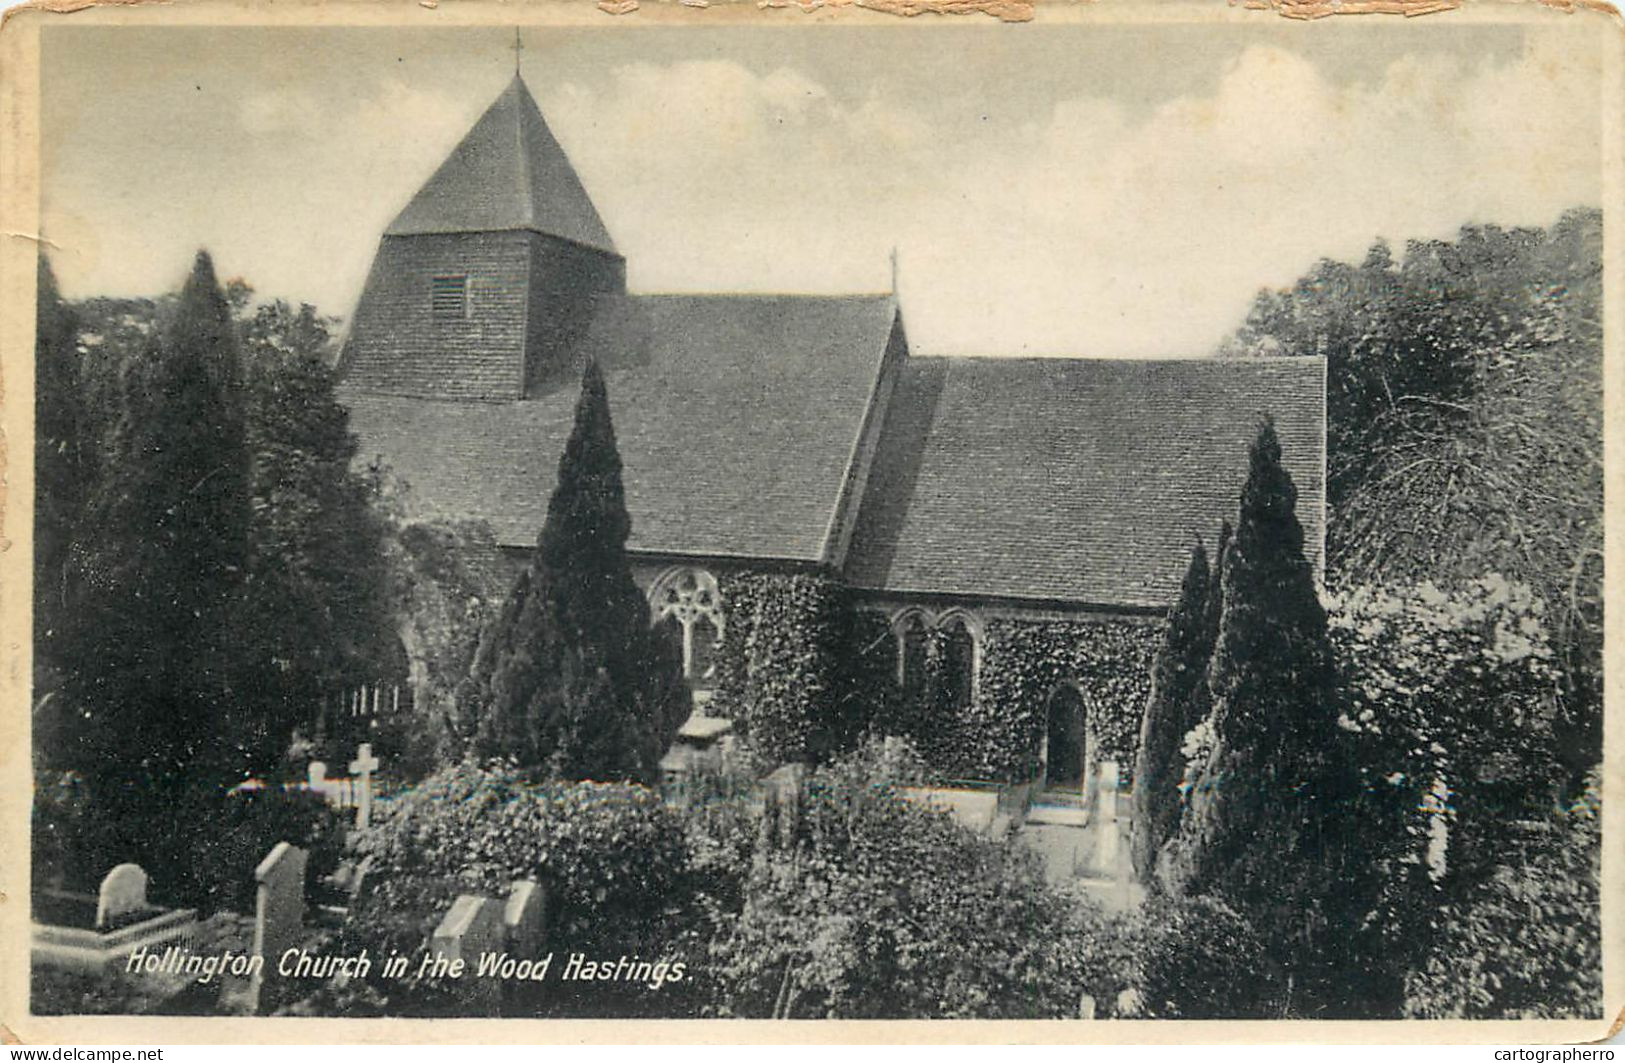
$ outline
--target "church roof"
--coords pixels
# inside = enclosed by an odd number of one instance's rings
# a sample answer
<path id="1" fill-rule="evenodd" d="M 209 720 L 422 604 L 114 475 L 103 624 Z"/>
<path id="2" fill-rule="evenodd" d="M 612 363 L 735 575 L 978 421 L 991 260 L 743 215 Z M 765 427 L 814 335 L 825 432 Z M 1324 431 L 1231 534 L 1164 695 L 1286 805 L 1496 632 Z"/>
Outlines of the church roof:
<path id="1" fill-rule="evenodd" d="M 644 349 L 637 364 L 606 367 L 605 377 L 632 521 L 630 548 L 647 552 L 821 561 L 842 505 L 847 479 L 896 318 L 892 296 L 640 295 L 630 297 Z M 532 546 L 542 526 L 564 443 L 571 429 L 577 389 L 571 385 L 538 399 L 501 403 L 450 402 L 343 391 L 365 462 L 379 455 L 412 488 L 407 505 L 416 517 L 488 520 L 501 545 Z"/>
<path id="2" fill-rule="evenodd" d="M 1312 358 L 1159 361 L 969 358 L 915 358 L 906 363 L 893 398 L 848 556 L 846 574 L 859 586 L 887 591 L 1161 608 L 1172 602 L 1197 535 L 1212 545 L 1222 519 L 1234 520 L 1251 442 L 1261 416 L 1273 416 L 1285 464 L 1298 489 L 1310 560 L 1318 560 L 1323 539 L 1324 365 Z"/>
<path id="3" fill-rule="evenodd" d="M 612 253 L 616 250 L 597 212 L 563 150 L 547 126 L 523 80 L 517 74 L 386 231 L 389 236 L 530 229 Z"/>

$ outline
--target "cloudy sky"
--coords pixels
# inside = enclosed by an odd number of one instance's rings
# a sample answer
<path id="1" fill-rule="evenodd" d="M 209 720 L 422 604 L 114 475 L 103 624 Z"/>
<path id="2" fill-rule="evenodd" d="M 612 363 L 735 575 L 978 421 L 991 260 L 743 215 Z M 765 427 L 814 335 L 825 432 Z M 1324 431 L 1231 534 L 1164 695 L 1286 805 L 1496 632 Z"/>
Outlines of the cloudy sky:
<path id="1" fill-rule="evenodd" d="M 889 249 L 897 247 L 904 314 L 917 353 L 1203 356 L 1239 322 L 1259 286 L 1288 284 L 1318 257 L 1359 258 L 1373 239 L 1448 236 L 1466 222 L 1548 225 L 1567 207 L 1600 203 L 1600 61 L 1604 37 L 1590 21 L 1557 17 L 1538 27 L 1468 25 L 1445 17 L 1420 20 L 1329 19 L 1307 25 L 1266 18 L 1243 26 L 1067 26 L 917 23 L 809 28 L 534 28 L 524 32 L 523 73 L 625 257 L 634 290 L 881 291 L 890 285 Z M 223 276 L 243 276 L 261 292 L 350 313 L 381 231 L 513 74 L 511 29 L 117 29 L 68 26 L 45 32 L 43 228 L 68 295 L 153 293 L 178 285 L 196 246 L 209 247 Z"/>

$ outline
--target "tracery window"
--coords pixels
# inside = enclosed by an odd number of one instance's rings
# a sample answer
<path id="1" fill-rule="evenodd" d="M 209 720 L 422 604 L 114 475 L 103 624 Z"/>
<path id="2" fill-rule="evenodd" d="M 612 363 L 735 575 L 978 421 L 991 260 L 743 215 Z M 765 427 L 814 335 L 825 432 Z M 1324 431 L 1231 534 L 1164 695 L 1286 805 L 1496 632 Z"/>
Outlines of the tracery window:
<path id="1" fill-rule="evenodd" d="M 681 569 L 663 576 L 650 591 L 651 606 L 654 622 L 674 625 L 680 631 L 684 674 L 696 692 L 708 692 L 714 688 L 716 680 L 716 664 L 725 628 L 725 620 L 721 598 L 715 578 L 708 572 L 698 569 Z"/>

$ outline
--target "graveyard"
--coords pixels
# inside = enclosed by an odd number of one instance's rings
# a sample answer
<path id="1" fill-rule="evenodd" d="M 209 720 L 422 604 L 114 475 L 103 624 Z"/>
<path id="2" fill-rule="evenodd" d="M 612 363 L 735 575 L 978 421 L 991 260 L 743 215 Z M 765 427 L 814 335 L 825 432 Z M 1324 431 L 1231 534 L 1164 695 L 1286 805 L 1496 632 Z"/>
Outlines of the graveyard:
<path id="1" fill-rule="evenodd" d="M 890 617 L 854 604 L 852 589 L 828 571 L 637 573 L 607 377 L 590 361 L 561 394 L 576 404 L 533 550 L 496 543 L 482 526 L 409 517 L 382 473 L 360 465 L 314 310 L 253 305 L 200 254 L 185 288 L 162 308 L 64 304 L 41 260 L 40 365 L 108 374 L 95 388 L 41 374 L 45 460 L 86 452 L 83 465 L 43 471 L 36 567 L 31 1009 L 39 1014 L 641 1018 L 1364 1018 L 1594 1015 L 1599 998 L 1600 615 L 1578 591 L 1593 554 L 1573 541 L 1560 574 L 1503 557 L 1457 569 L 1414 556 L 1393 573 L 1362 550 L 1381 522 L 1339 534 L 1335 585 L 1311 556 L 1285 439 L 1269 420 L 1243 426 L 1245 481 L 1223 502 L 1234 518 L 1167 555 L 1179 585 L 1136 617 L 976 619 L 957 609 Z M 1451 255 L 1489 242 L 1531 274 L 1583 260 L 1601 222 L 1579 214 L 1540 234 L 1468 233 Z M 129 358 L 81 355 L 74 312 L 128 320 Z M 1539 348 L 1555 391 L 1592 348 L 1580 335 Z M 1572 495 L 1581 472 L 1513 450 L 1496 456 Z M 1485 934 L 1480 916 L 1514 905 L 1529 918 L 1516 942 Z M 1488 382 L 1475 399 L 1506 416 L 1544 417 Z M 1374 253 L 1364 272 L 1423 271 L 1406 296 L 1433 289 L 1426 256 L 1400 267 Z M 1462 504 L 1474 521 L 1505 518 L 1495 497 Z"/>

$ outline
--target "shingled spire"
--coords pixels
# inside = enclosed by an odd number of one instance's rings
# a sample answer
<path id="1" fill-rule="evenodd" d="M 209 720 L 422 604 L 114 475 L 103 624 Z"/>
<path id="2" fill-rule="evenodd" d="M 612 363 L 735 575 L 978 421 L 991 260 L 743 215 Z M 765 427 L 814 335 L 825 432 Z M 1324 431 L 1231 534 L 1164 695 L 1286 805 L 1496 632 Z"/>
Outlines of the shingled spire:
<path id="1" fill-rule="evenodd" d="M 345 387 L 354 391 L 493 402 L 531 397 L 580 375 L 580 342 L 595 318 L 611 312 L 624 293 L 624 264 L 587 193 L 518 73 L 385 231 L 357 309 L 342 365 Z"/>
<path id="2" fill-rule="evenodd" d="M 527 230 L 558 237 L 614 254 L 614 244 L 564 152 L 549 129 L 521 76 L 516 73 L 510 83 L 390 226 L 385 235 L 413 235 L 478 231 Z"/>

